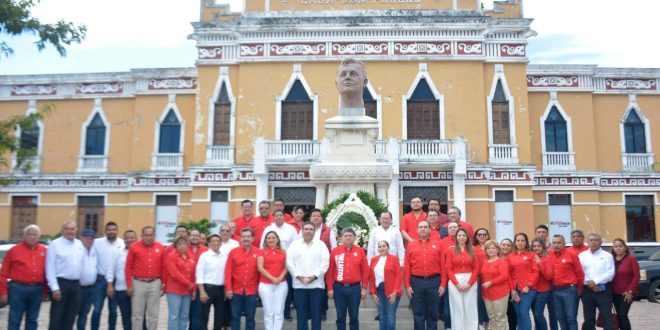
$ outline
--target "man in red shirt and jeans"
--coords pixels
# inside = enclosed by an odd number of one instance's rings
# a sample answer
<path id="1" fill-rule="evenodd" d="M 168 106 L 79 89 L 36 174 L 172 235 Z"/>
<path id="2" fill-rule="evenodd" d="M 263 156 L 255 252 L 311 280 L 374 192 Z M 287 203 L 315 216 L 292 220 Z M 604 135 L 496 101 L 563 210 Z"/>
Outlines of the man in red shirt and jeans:
<path id="1" fill-rule="evenodd" d="M 230 324 L 232 329 L 241 329 L 241 317 L 243 313 L 246 317 L 245 330 L 254 330 L 258 288 L 260 276 L 257 267 L 257 257 L 263 254 L 261 250 L 253 246 L 253 241 L 255 240 L 254 231 L 250 228 L 243 228 L 240 233 L 241 239 L 241 246 L 232 250 L 229 254 L 225 269 L 225 297 L 231 301 L 231 320 Z"/>
<path id="2" fill-rule="evenodd" d="M 550 255 L 550 262 L 554 276 L 552 281 L 554 286 L 553 301 L 556 316 L 562 330 L 577 330 L 577 308 L 578 298 L 581 293 L 584 280 L 584 272 L 577 256 L 565 248 L 565 238 L 561 235 L 554 235 L 552 243 L 553 251 Z"/>
<path id="3" fill-rule="evenodd" d="M 3 261 L 0 276 L 0 305 L 6 304 L 9 296 L 9 302 L 10 308 L 8 318 L 8 330 L 18 330 L 24 314 L 26 319 L 25 330 L 36 330 L 42 298 L 44 293 L 46 248 L 38 242 L 40 231 L 39 227 L 35 225 L 29 225 L 23 229 L 24 240 L 13 247 L 8 251 Z"/>
<path id="4" fill-rule="evenodd" d="M 355 231 L 349 227 L 342 230 L 341 244 L 333 249 L 330 258 L 329 268 L 326 274 L 326 286 L 328 289 L 328 295 L 330 299 L 334 298 L 337 314 L 337 330 L 346 330 L 346 316 L 347 310 L 350 317 L 350 329 L 354 330 L 359 328 L 359 322 L 358 318 L 360 301 L 366 297 L 369 272 L 369 268 L 365 252 L 361 247 L 354 245 L 355 239 Z"/>

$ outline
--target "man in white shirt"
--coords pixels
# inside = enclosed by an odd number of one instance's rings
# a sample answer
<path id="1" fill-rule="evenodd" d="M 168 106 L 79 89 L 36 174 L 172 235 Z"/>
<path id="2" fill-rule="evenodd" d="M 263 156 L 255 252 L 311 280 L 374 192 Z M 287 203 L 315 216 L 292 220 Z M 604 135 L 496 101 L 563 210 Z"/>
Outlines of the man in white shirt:
<path id="1" fill-rule="evenodd" d="M 265 228 L 262 237 L 261 237 L 259 246 L 261 249 L 264 245 L 264 241 L 267 233 L 272 231 L 276 233 L 280 240 L 280 245 L 283 250 L 287 250 L 291 243 L 297 239 L 298 239 L 298 234 L 293 226 L 285 222 L 285 214 L 283 210 L 275 210 L 273 213 L 274 221 L 272 224 Z"/>
<path id="2" fill-rule="evenodd" d="M 584 272 L 584 286 L 582 292 L 583 311 L 584 319 L 583 330 L 595 330 L 596 322 L 596 310 L 597 308 L 603 318 L 605 330 L 609 330 L 613 329 L 612 311 L 612 292 L 610 282 L 613 280 L 615 272 L 615 264 L 612 254 L 601 249 L 602 239 L 598 233 L 593 233 L 588 236 L 589 249 L 579 254 L 580 262 Z"/>
<path id="3" fill-rule="evenodd" d="M 83 253 L 84 248 L 81 242 L 75 238 L 77 231 L 77 226 L 75 222 L 69 220 L 64 222 L 61 229 L 62 236 L 52 242 L 48 247 L 46 258 L 46 276 L 49 287 L 52 293 L 52 299 L 50 313 L 49 330 L 67 330 L 72 329 L 80 306 L 81 298 L 81 292 L 80 281 L 82 273 Z"/>
<path id="4" fill-rule="evenodd" d="M 84 247 L 83 253 L 82 272 L 80 281 L 81 289 L 81 303 L 78 311 L 77 326 L 77 330 L 84 330 L 86 325 L 87 316 L 96 298 L 95 284 L 97 280 L 98 257 L 96 251 L 93 247 L 96 235 L 95 231 L 91 229 L 84 229 L 80 239 Z"/>
<path id="5" fill-rule="evenodd" d="M 105 237 L 97 238 L 94 242 L 93 246 L 96 251 L 98 260 L 97 271 L 98 274 L 96 282 L 94 285 L 95 297 L 93 304 L 94 308 L 92 313 L 91 326 L 92 330 L 99 330 L 101 314 L 106 296 L 107 285 L 112 282 L 108 280 L 108 273 L 113 271 L 111 267 L 117 256 L 125 247 L 124 241 L 118 237 L 118 226 L 115 222 L 111 221 L 105 225 Z M 116 324 L 117 317 L 116 308 L 110 308 L 108 316 L 109 329 L 114 329 Z M 108 304 L 117 304 L 109 297 Z"/>
<path id="6" fill-rule="evenodd" d="M 220 246 L 222 242 L 222 238 L 215 234 L 208 237 L 209 246 L 209 250 L 201 254 L 198 261 L 196 271 L 196 282 L 198 286 L 200 294 L 200 300 L 202 304 L 201 321 L 201 330 L 207 330 L 211 305 L 214 309 L 214 325 L 213 329 L 222 329 L 224 320 L 228 320 L 230 315 L 226 314 L 224 288 L 225 276 L 225 268 L 229 251 L 221 251 Z M 227 225 L 223 225 L 220 232 L 225 231 L 228 239 L 230 229 Z"/>
<path id="7" fill-rule="evenodd" d="M 310 223 L 305 223 L 301 231 L 303 237 L 297 240 L 292 243 L 287 251 L 286 260 L 286 265 L 293 278 L 294 297 L 294 301 L 297 311 L 297 320 L 298 328 L 308 328 L 301 325 L 307 324 L 307 318 L 310 314 L 312 323 L 312 330 L 316 330 L 321 329 L 321 309 L 325 291 L 324 276 L 328 269 L 329 265 L 329 253 L 326 244 L 314 238 L 315 226 Z"/>
<path id="8" fill-rule="evenodd" d="M 383 240 L 388 242 L 390 248 L 389 253 L 397 256 L 401 266 L 403 266 L 405 254 L 405 248 L 404 250 L 403 239 L 400 230 L 392 226 L 392 214 L 388 211 L 383 211 L 380 216 L 380 226 L 373 229 L 369 239 L 367 251 L 367 260 L 371 261 L 374 256 L 379 255 L 378 250 L 377 242 Z"/>
<path id="9" fill-rule="evenodd" d="M 131 298 L 126 294 L 127 287 L 125 273 L 126 261 L 129 249 L 132 244 L 137 241 L 137 234 L 134 230 L 130 229 L 124 232 L 124 247 L 117 253 L 106 274 L 107 284 L 108 308 L 110 314 L 114 313 L 116 316 L 116 310 L 118 306 L 121 312 L 122 323 L 123 329 L 131 329 L 132 320 L 131 319 L 132 312 L 131 305 Z M 116 323 L 109 323 L 109 330 L 115 330 Z"/>

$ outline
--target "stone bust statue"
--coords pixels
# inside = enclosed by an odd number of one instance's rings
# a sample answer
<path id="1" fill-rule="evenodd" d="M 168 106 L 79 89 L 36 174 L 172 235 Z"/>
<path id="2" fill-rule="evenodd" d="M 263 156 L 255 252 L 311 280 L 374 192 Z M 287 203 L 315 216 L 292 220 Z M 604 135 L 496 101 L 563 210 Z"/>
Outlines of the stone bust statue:
<path id="1" fill-rule="evenodd" d="M 363 94 L 363 90 L 367 83 L 367 74 L 363 62 L 350 58 L 348 58 L 341 62 L 336 75 L 336 86 L 340 96 L 340 109 L 349 108 L 364 108 Z"/>

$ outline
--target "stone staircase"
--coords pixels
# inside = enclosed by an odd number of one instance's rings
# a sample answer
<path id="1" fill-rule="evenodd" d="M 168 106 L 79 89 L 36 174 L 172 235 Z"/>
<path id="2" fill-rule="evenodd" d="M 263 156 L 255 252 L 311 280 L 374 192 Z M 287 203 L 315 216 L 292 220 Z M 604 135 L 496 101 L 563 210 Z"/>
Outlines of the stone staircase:
<path id="1" fill-rule="evenodd" d="M 379 330 L 379 322 L 373 319 L 379 314 L 371 296 L 368 296 L 362 303 L 359 314 L 360 330 Z M 408 309 L 409 304 L 409 300 L 404 294 L 401 298 L 397 311 L 396 325 L 397 329 L 413 329 L 413 319 L 412 310 Z M 327 321 L 322 322 L 322 329 L 336 329 L 336 311 L 333 300 L 329 300 L 329 307 L 327 315 Z M 264 329 L 263 320 L 263 308 L 257 308 L 256 318 L 256 329 Z M 293 321 L 284 321 L 284 330 L 296 330 L 296 318 L 295 309 L 292 311 Z M 440 321 L 438 327 L 440 330 L 444 329 L 442 321 Z M 347 325 L 350 318 L 347 315 Z"/>

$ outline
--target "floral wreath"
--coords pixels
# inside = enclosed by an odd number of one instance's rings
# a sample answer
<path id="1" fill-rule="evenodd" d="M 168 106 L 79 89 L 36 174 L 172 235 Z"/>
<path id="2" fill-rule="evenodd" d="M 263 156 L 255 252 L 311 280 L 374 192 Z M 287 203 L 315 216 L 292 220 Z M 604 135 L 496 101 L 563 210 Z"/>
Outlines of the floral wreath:
<path id="1" fill-rule="evenodd" d="M 332 230 L 335 236 L 345 228 L 350 227 L 355 231 L 356 237 L 356 244 L 364 248 L 367 247 L 370 231 L 379 225 L 378 218 L 382 212 L 387 211 L 387 206 L 378 198 L 367 192 L 361 191 L 355 193 L 344 193 L 338 198 L 326 205 L 322 212 L 327 224 Z"/>

